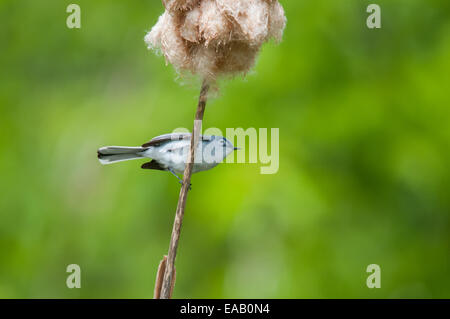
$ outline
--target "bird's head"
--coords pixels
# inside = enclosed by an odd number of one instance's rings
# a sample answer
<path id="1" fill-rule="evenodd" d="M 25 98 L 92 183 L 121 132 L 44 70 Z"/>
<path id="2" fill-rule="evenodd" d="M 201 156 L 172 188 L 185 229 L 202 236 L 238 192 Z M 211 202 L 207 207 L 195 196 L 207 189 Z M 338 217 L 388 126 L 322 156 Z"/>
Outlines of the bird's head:
<path id="1" fill-rule="evenodd" d="M 220 162 L 224 159 L 231 153 L 236 150 L 239 150 L 239 148 L 235 147 L 231 142 L 224 137 L 220 136 L 211 136 L 209 141 L 204 149 L 204 157 L 206 161 L 211 162 L 211 160 L 216 162 Z"/>

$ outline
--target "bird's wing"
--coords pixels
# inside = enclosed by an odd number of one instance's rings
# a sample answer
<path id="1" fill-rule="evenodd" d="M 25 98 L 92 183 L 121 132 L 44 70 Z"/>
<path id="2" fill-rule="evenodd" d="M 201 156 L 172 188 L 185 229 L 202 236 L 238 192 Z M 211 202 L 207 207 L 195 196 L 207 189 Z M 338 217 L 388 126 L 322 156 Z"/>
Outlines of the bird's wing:
<path id="1" fill-rule="evenodd" d="M 159 136 L 158 136 L 154 138 L 148 142 L 142 145 L 142 147 L 159 146 L 165 143 L 172 141 L 174 141 L 186 139 L 190 139 L 190 134 L 188 133 L 174 133 L 170 134 L 167 134 Z"/>
<path id="2" fill-rule="evenodd" d="M 163 167 L 160 163 L 154 160 L 151 161 L 142 165 L 141 168 L 144 169 L 162 170 L 163 171 L 167 170 L 167 169 Z"/>
<path id="3" fill-rule="evenodd" d="M 142 147 L 159 146 L 165 143 L 172 141 L 186 140 L 190 140 L 191 134 L 189 133 L 170 133 L 172 134 L 167 134 L 159 136 L 154 138 L 148 142 L 142 145 Z M 212 137 L 208 136 L 201 136 L 202 141 L 210 141 Z"/>

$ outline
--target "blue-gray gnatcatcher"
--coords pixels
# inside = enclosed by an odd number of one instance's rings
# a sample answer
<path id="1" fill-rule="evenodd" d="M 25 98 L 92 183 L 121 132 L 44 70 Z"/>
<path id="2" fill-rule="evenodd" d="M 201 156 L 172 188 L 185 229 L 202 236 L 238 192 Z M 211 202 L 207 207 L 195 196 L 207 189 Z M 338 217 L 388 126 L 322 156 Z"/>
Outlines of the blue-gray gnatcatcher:
<path id="1" fill-rule="evenodd" d="M 142 169 L 149 169 L 167 171 L 171 172 L 181 183 L 182 181 L 177 174 L 183 174 L 187 160 L 187 156 L 190 151 L 190 145 L 191 133 L 173 133 L 156 137 L 139 147 L 127 147 L 113 146 L 103 147 L 98 150 L 98 156 L 100 163 L 104 165 L 119 162 L 143 158 L 149 158 L 153 160 L 142 165 Z M 209 170 L 216 166 L 232 152 L 239 149 L 234 147 L 232 143 L 223 137 L 217 136 L 200 136 L 198 145 L 196 151 L 193 169 L 193 173 Z"/>

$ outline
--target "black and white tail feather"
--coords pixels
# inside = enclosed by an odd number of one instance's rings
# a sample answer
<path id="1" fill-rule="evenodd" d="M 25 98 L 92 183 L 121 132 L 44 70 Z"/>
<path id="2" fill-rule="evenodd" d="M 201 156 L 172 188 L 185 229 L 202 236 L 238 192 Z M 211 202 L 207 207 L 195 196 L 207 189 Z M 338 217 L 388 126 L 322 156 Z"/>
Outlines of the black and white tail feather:
<path id="1" fill-rule="evenodd" d="M 106 165 L 125 161 L 138 159 L 144 157 L 140 153 L 145 151 L 148 148 L 138 147 L 131 147 L 111 146 L 103 147 L 98 150 L 98 158 L 101 164 Z"/>

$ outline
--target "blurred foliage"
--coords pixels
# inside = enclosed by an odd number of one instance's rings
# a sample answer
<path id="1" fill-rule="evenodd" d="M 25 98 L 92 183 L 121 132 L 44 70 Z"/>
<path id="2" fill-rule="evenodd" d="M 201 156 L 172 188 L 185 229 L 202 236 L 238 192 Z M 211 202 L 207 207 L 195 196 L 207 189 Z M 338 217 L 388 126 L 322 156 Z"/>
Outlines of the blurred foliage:
<path id="1" fill-rule="evenodd" d="M 219 96 L 208 104 L 204 127 L 280 128 L 280 171 L 274 175 L 260 175 L 260 164 L 226 164 L 193 177 L 193 190 L 189 196 L 177 261 L 177 278 L 175 297 L 206 298 L 335 298 L 450 297 L 449 255 L 450 249 L 450 94 L 450 2 L 446 0 L 377 0 L 382 8 L 382 30 L 369 30 L 366 26 L 366 6 L 373 1 L 284 0 L 288 23 L 282 45 L 266 44 L 252 75 L 222 82 Z M 158 263 L 167 251 L 180 186 L 170 174 L 141 170 L 135 161 L 104 167 L 96 161 L 96 148 L 106 145 L 139 145 L 151 138 L 180 127 L 192 127 L 199 83 L 179 78 L 161 58 L 146 50 L 143 38 L 162 11 L 161 1 L 77 0 L 82 10 L 82 29 L 66 28 L 68 1 L 1 0 L 0 5 L 1 68 L 0 83 L 0 298 L 151 298 Z M 66 265 L 78 263 L 82 270 L 82 289 L 66 288 Z M 373 263 L 382 266 L 381 290 L 366 288 L 366 266 Z"/>

